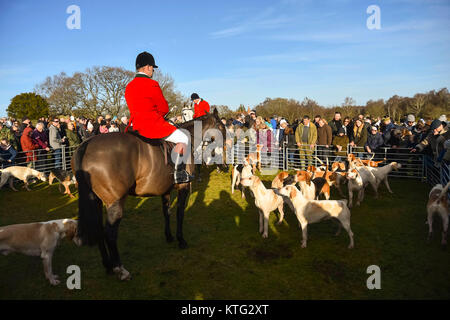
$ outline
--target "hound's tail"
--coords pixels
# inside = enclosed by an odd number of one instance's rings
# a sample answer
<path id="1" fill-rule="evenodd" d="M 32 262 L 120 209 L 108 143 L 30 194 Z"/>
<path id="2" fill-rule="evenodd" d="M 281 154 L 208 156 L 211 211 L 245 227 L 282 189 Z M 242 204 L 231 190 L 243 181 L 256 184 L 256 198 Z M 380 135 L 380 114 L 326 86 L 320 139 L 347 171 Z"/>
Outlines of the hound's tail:
<path id="1" fill-rule="evenodd" d="M 440 195 L 438 199 L 439 199 L 440 202 L 446 195 L 447 197 L 447 193 L 450 187 L 450 180 L 442 190 Z"/>
<path id="2" fill-rule="evenodd" d="M 74 155 L 74 168 L 76 179 L 78 183 L 78 190 L 79 194 L 78 205 L 79 206 L 77 235 L 82 241 L 82 245 L 94 245 L 103 240 L 103 223 L 102 208 L 103 210 L 102 202 L 98 196 L 93 192 L 90 179 L 90 174 L 82 170 L 82 163 L 88 144 L 88 140 L 79 146 Z"/>

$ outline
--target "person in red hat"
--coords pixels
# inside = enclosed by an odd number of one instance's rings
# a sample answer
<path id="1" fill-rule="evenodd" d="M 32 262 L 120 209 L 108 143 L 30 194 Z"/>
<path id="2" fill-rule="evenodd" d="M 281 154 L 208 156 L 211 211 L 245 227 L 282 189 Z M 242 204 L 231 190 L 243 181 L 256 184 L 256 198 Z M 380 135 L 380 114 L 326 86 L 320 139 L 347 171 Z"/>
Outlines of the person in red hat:
<path id="1" fill-rule="evenodd" d="M 136 68 L 137 72 L 135 77 L 127 86 L 125 92 L 125 97 L 130 113 L 130 118 L 128 126 L 132 125 L 134 130 L 144 137 L 152 139 L 162 139 L 176 144 L 174 150 L 177 154 L 175 165 L 174 179 L 175 183 L 186 183 L 192 181 L 193 177 L 185 169 L 185 165 L 181 156 L 186 149 L 189 142 L 188 136 L 180 130 L 166 121 L 164 117 L 169 111 L 169 107 L 160 87 L 158 82 L 152 79 L 154 69 L 158 68 L 152 55 L 147 52 L 141 52 L 136 59 Z"/>
<path id="2" fill-rule="evenodd" d="M 209 103 L 202 99 L 201 99 L 197 93 L 193 93 L 191 96 L 191 101 L 195 102 L 194 103 L 194 115 L 193 117 L 194 119 L 202 116 L 207 114 L 210 110 L 210 106 Z"/>

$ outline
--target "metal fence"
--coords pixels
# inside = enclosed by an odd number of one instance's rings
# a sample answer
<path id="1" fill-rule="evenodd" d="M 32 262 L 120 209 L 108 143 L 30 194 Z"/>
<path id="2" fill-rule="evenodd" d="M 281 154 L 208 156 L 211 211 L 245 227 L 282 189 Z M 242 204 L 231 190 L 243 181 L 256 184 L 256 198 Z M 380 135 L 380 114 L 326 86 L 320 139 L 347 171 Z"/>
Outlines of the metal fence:
<path id="1" fill-rule="evenodd" d="M 319 166 L 321 162 L 326 163 L 327 159 L 330 164 L 335 161 L 344 160 L 349 152 L 361 158 L 379 161 L 386 159 L 384 163 L 397 162 L 403 166 L 397 171 L 392 171 L 390 176 L 395 177 L 418 179 L 434 185 L 439 183 L 445 185 L 450 179 L 450 164 L 444 161 L 440 163 L 435 162 L 432 157 L 418 153 L 411 153 L 409 149 L 384 147 L 376 150 L 375 154 L 366 152 L 360 149 L 347 146 L 347 150 L 342 150 L 341 156 L 331 147 L 317 145 L 312 148 L 304 146 L 289 149 L 286 145 L 280 146 L 275 144 L 268 148 L 263 148 L 261 155 L 261 168 L 269 168 L 283 170 L 304 170 L 310 165 Z M 21 165 L 30 167 L 48 174 L 52 168 L 71 170 L 71 158 L 77 146 L 73 146 L 49 151 L 41 149 L 19 152 L 12 164 L 5 161 L 0 161 L 0 169 L 12 165 Z M 251 153 L 256 154 L 256 146 L 250 146 L 248 142 L 235 144 L 232 149 L 227 149 L 227 163 L 243 163 L 244 159 Z"/>
<path id="2" fill-rule="evenodd" d="M 351 147 L 350 145 L 345 149 L 339 152 L 331 146 L 316 145 L 313 147 L 303 145 L 299 147 L 291 148 L 284 146 L 280 148 L 274 144 L 271 149 L 272 153 L 276 147 L 276 156 L 266 150 L 261 153 L 261 167 L 264 168 L 270 167 L 282 170 L 305 170 L 309 165 L 318 166 L 323 163 L 331 163 L 337 161 L 344 161 L 348 153 L 353 153 L 358 157 L 364 159 L 371 159 L 374 161 L 384 161 L 380 165 L 384 163 L 397 162 L 401 164 L 401 168 L 397 171 L 392 171 L 390 176 L 394 177 L 409 178 L 424 180 L 428 178 L 425 172 L 424 155 L 419 153 L 411 153 L 410 149 L 398 148 L 381 148 L 372 153 L 365 152 L 361 149 Z M 251 153 L 255 153 L 257 150 L 250 150 L 249 146 L 244 144 L 241 146 L 234 146 L 233 151 L 228 153 L 228 162 L 233 164 L 242 163 L 245 158 Z"/>
<path id="3" fill-rule="evenodd" d="M 12 165 L 26 166 L 48 174 L 52 169 L 56 168 L 66 170 L 71 170 L 71 161 L 72 155 L 75 150 L 78 146 L 68 147 L 64 146 L 59 149 L 50 149 L 48 152 L 44 149 L 37 149 L 28 151 L 24 151 L 18 152 L 16 157 L 11 163 L 4 159 L 1 159 L 0 168 L 5 168 Z"/>
<path id="4" fill-rule="evenodd" d="M 444 187 L 450 180 L 450 163 L 443 161 L 439 163 L 435 161 L 431 156 L 424 156 L 424 174 L 428 182 L 433 185 L 438 184 L 442 184 Z"/>

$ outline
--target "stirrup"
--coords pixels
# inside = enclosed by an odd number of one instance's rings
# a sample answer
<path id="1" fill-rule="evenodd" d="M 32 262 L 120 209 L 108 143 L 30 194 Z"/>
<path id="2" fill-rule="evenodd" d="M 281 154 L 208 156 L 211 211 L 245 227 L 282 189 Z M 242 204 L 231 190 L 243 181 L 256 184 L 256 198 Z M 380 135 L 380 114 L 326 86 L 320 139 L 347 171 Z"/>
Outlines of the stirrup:
<path id="1" fill-rule="evenodd" d="M 174 183 L 176 184 L 187 183 L 193 181 L 195 177 L 191 175 L 185 170 L 178 170 L 174 172 Z"/>

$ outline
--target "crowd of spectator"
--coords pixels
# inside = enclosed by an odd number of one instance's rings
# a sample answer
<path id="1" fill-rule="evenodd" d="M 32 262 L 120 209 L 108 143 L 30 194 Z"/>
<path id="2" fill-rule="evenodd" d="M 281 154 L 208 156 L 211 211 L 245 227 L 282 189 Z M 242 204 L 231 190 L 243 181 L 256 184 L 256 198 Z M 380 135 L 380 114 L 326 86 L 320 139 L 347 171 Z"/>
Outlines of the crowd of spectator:
<path id="1" fill-rule="evenodd" d="M 84 117 L 45 117 L 39 118 L 33 127 L 32 121 L 27 117 L 22 118 L 21 121 L 11 118 L 0 118 L 0 158 L 1 166 L 5 167 L 24 162 L 30 166 L 32 162 L 36 162 L 36 167 L 45 167 L 49 165 L 56 168 L 62 168 L 63 164 L 63 149 L 70 156 L 77 145 L 92 136 L 112 132 L 124 132 L 128 122 L 128 118 L 123 116 L 120 120 L 107 114 L 105 117 L 100 116 L 95 119 L 88 119 Z"/>
<path id="2" fill-rule="evenodd" d="M 372 118 L 361 114 L 354 118 L 342 117 L 341 112 L 336 112 L 330 122 L 320 115 L 316 115 L 313 119 L 306 115 L 301 119 L 296 119 L 290 124 L 287 119 L 275 115 L 269 118 L 258 116 L 254 109 L 246 113 L 239 113 L 233 118 L 228 119 L 222 118 L 222 121 L 229 131 L 234 133 L 237 139 L 242 135 L 262 146 L 261 152 L 271 153 L 274 148 L 287 148 L 286 160 L 292 162 L 296 160 L 300 161 L 302 167 L 312 164 L 314 154 L 324 160 L 330 156 L 339 159 L 345 157 L 350 147 L 352 151 L 362 157 L 374 155 L 375 160 L 383 155 L 382 148 L 388 147 L 391 153 L 397 150 L 404 152 L 428 152 L 437 162 L 450 161 L 450 131 L 446 116 L 442 116 L 438 119 L 416 119 L 414 115 L 408 115 L 399 123 L 394 122 L 388 116 Z M 69 117 L 39 118 L 33 127 L 29 118 L 25 117 L 21 120 L 2 118 L 0 122 L 0 160 L 3 166 L 13 165 L 17 162 L 36 162 L 46 166 L 51 161 L 56 168 L 62 168 L 63 150 L 67 150 L 70 156 L 75 146 L 92 136 L 112 132 L 124 132 L 128 124 L 127 117 L 118 118 L 107 115 L 92 119 Z M 17 157 L 20 151 L 24 156 Z"/>
<path id="3" fill-rule="evenodd" d="M 255 110 L 251 110 L 248 114 L 240 113 L 232 119 L 222 119 L 227 128 L 234 133 L 238 140 L 240 134 L 249 135 L 246 131 L 251 128 L 257 137 L 252 140 L 256 143 L 262 143 L 262 150 L 271 152 L 272 148 L 278 148 L 287 147 L 287 161 L 299 160 L 302 167 L 312 164 L 313 156 L 316 155 L 323 160 L 330 156 L 338 160 L 347 155 L 349 148 L 361 158 L 370 157 L 377 159 L 384 157 L 386 147 L 390 153 L 405 153 L 424 152 L 432 155 L 437 162 L 450 161 L 450 130 L 446 115 L 442 115 L 439 119 L 417 119 L 411 114 L 404 117 L 401 122 L 395 122 L 388 116 L 374 118 L 366 115 L 361 114 L 354 118 L 343 117 L 339 111 L 335 113 L 333 119 L 328 121 L 320 115 L 316 115 L 312 120 L 306 115 L 301 119 L 296 119 L 290 124 L 287 119 L 275 115 L 271 118 L 258 116 Z"/>

